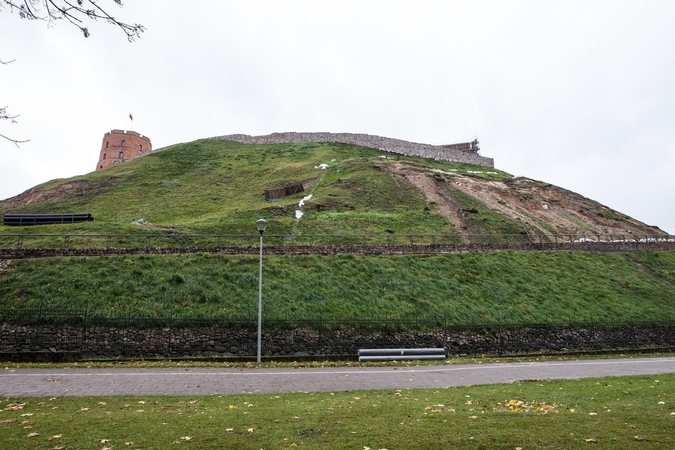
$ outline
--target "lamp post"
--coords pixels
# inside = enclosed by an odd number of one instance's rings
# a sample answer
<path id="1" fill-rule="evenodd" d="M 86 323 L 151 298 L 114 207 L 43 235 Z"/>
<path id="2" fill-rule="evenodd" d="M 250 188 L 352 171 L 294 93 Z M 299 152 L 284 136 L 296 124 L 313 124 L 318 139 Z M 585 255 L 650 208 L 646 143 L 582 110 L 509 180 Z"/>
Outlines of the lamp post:
<path id="1" fill-rule="evenodd" d="M 263 219 L 260 219 L 255 222 L 260 235 L 260 247 L 259 270 L 259 284 L 258 319 L 257 348 L 257 363 L 260 364 L 261 362 L 261 340 L 262 318 L 262 266 L 263 244 L 263 234 L 267 225 L 267 221 Z"/>

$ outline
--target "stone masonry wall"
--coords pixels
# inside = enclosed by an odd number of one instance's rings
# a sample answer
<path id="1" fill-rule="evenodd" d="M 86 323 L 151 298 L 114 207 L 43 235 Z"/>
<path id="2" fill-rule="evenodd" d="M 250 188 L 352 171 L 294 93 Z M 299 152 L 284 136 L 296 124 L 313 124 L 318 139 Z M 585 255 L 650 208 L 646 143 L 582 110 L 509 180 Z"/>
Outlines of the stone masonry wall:
<path id="1" fill-rule="evenodd" d="M 609 252 L 668 251 L 675 251 L 675 240 L 642 242 L 638 241 L 614 242 L 584 242 L 530 243 L 460 244 L 385 245 L 348 246 L 344 245 L 320 246 L 263 246 L 264 255 L 308 255 L 317 254 L 324 255 L 341 254 L 374 255 L 427 254 L 443 254 L 472 252 L 511 251 L 564 251 Z M 249 254 L 257 255 L 259 251 L 257 246 L 193 247 L 105 248 L 0 248 L 0 260 L 8 260 L 30 258 L 58 257 L 102 256 L 149 254 L 159 255 L 168 254 L 181 254 L 205 252 L 216 254 L 241 255 Z"/>
<path id="2" fill-rule="evenodd" d="M 459 330 L 450 328 L 433 331 L 408 331 L 402 332 L 370 331 L 361 327 L 338 330 L 324 330 L 313 328 L 300 328 L 270 332 L 264 332 L 262 354 L 269 357 L 355 357 L 359 348 L 445 348 L 447 355 L 549 353 L 634 349 L 675 348 L 675 326 L 666 325 L 644 328 L 624 325 L 620 326 L 597 328 L 592 327 L 528 326 L 512 329 L 503 329 L 495 325 Z M 146 328 L 103 326 L 37 325 L 29 326 L 3 323 L 0 327 L 0 354 L 33 354 L 78 352 L 81 358 L 125 357 L 253 357 L 256 353 L 256 332 L 254 328 L 233 328 L 226 325 L 215 325 L 199 327 L 166 327 Z"/>
<path id="3" fill-rule="evenodd" d="M 403 155 L 474 164 L 490 167 L 494 167 L 494 159 L 435 145 L 415 143 L 402 140 L 364 134 L 317 132 L 307 132 L 303 133 L 291 132 L 284 132 L 261 136 L 251 136 L 243 134 L 236 134 L 221 136 L 218 139 L 250 144 L 304 143 L 309 142 L 333 142 L 356 145 Z"/>

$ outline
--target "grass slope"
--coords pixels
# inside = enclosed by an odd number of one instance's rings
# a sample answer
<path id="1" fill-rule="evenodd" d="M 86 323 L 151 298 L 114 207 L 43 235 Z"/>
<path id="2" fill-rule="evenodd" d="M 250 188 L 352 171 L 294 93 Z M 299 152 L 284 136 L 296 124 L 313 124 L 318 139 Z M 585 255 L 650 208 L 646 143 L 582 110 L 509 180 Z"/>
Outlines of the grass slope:
<path id="1" fill-rule="evenodd" d="M 342 317 L 346 316 L 383 317 L 445 316 L 450 321 L 461 323 L 500 320 L 504 322 L 582 321 L 668 319 L 675 317 L 675 289 L 669 280 L 675 281 L 675 252 L 620 254 L 501 252 L 500 253 L 386 257 L 341 255 L 337 256 L 265 257 L 263 294 L 266 317 Z M 226 317 L 250 316 L 256 313 L 258 257 L 237 257 L 203 254 L 188 255 L 81 258 L 59 258 L 15 261 L 0 277 L 0 307 L 22 307 L 89 308 L 90 313 L 158 316 L 207 315 Z"/>
<path id="2" fill-rule="evenodd" d="M 91 212 L 96 219 L 93 223 L 44 227 L 0 227 L 0 233 L 138 233 L 146 231 L 129 223 L 141 217 L 153 224 L 180 232 L 250 234 L 255 232 L 254 221 L 261 217 L 271 220 L 268 230 L 270 234 L 346 233 L 382 233 L 388 229 L 404 233 L 451 233 L 457 231 L 442 215 L 432 210 L 425 210 L 426 200 L 412 184 L 376 169 L 383 162 L 378 156 L 390 154 L 358 146 L 332 143 L 249 145 L 212 139 L 206 139 L 170 147 L 135 160 L 77 177 L 50 181 L 35 188 L 35 195 L 45 194 L 47 190 L 62 189 L 64 194 L 38 199 L 22 206 L 11 206 L 9 202 L 0 203 L 0 213 L 60 213 L 82 211 Z M 271 203 L 266 202 L 263 193 L 265 189 L 275 188 L 318 176 L 320 181 L 308 191 Z M 401 161 L 412 161 L 426 171 L 433 169 L 454 170 L 467 174 L 479 166 L 399 156 Z M 314 196 L 301 221 L 294 218 L 294 213 L 300 199 L 310 193 Z M 495 169 L 491 175 L 483 173 L 470 176 L 499 180 L 512 178 L 507 174 Z M 330 165 L 326 171 L 315 167 L 322 163 Z"/>
<path id="3" fill-rule="evenodd" d="M 268 219 L 267 243 L 274 244 L 273 234 L 306 234 L 393 233 L 393 242 L 404 243 L 404 234 L 473 233 L 520 233 L 534 231 L 531 227 L 513 220 L 447 184 L 445 190 L 465 217 L 466 229 L 458 230 L 404 176 L 393 176 L 383 166 L 397 161 L 382 156 L 408 162 L 407 169 L 427 174 L 435 170 L 494 181 L 511 180 L 510 174 L 465 164 L 397 156 L 357 146 L 329 143 L 250 145 L 207 139 L 170 147 L 138 159 L 70 179 L 50 181 L 33 189 L 31 203 L 0 202 L 0 213 L 36 213 L 91 212 L 97 220 L 93 223 L 43 227 L 0 227 L 0 234 L 35 233 L 226 233 L 255 235 L 254 221 L 261 217 Z M 634 319 L 674 317 L 675 259 L 672 253 L 615 255 L 517 253 L 504 252 L 500 254 L 404 257 L 266 257 L 264 290 L 266 314 L 274 316 L 445 316 L 454 322 Z M 18 261 L 0 275 L 0 307 L 88 308 L 92 313 L 160 316 L 203 315 L 238 317 L 255 314 L 257 291 L 257 257 L 184 255 Z M 271 203 L 265 202 L 264 190 L 315 177 L 319 180 L 307 191 Z M 300 198 L 312 193 L 301 220 L 294 217 Z M 147 229 L 129 224 L 141 217 L 165 230 Z M 54 238 L 37 237 L 25 245 L 54 244 Z M 0 238 L 0 247 L 15 246 L 15 238 Z M 322 163 L 330 165 L 326 171 L 315 167 Z M 72 238 L 69 246 L 85 245 Z"/>
<path id="4" fill-rule="evenodd" d="M 319 393 L 215 395 L 198 397 L 140 396 L 14 398 L 0 399 L 0 407 L 7 409 L 0 414 L 0 440 L 5 448 L 17 449 L 90 448 L 141 448 L 148 449 L 183 448 L 217 449 L 304 448 L 357 449 L 428 449 L 466 447 L 479 449 L 582 448 L 597 443 L 598 448 L 673 448 L 675 424 L 675 374 L 657 376 L 615 377 L 575 380 L 553 380 L 439 389 L 413 389 Z"/>

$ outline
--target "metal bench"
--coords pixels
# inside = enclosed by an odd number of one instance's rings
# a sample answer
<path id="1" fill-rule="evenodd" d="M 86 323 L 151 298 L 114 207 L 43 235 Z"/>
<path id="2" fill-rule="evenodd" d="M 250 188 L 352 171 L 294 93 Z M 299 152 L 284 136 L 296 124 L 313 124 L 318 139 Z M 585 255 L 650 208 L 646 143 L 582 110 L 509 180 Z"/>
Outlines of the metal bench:
<path id="1" fill-rule="evenodd" d="M 445 349 L 443 348 L 413 348 L 411 349 L 359 349 L 358 352 L 359 362 L 368 361 L 382 361 L 405 360 L 440 360 L 446 358 Z"/>

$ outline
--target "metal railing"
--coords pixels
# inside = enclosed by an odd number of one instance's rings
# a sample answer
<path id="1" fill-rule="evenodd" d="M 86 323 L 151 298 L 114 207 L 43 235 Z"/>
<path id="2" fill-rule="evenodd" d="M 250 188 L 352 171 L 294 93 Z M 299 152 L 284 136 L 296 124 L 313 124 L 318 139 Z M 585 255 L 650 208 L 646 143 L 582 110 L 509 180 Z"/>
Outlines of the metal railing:
<path id="1" fill-rule="evenodd" d="M 293 235 L 265 234 L 265 245 L 282 247 L 293 246 L 307 247 L 328 246 L 395 246 L 434 245 L 471 245 L 573 243 L 622 243 L 627 242 L 638 243 L 675 242 L 675 236 L 664 235 L 632 234 L 627 235 L 605 234 L 570 234 L 564 235 L 524 234 L 398 234 L 299 234 Z M 85 249 L 106 249 L 123 248 L 130 249 L 186 248 L 257 247 L 259 235 L 213 234 L 0 234 L 0 249 Z"/>

